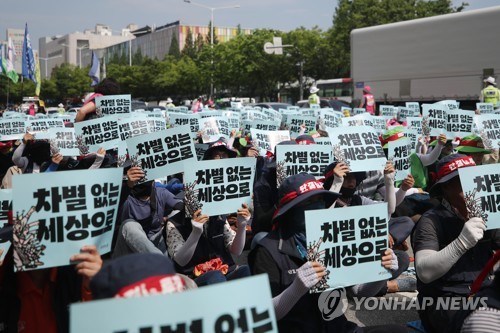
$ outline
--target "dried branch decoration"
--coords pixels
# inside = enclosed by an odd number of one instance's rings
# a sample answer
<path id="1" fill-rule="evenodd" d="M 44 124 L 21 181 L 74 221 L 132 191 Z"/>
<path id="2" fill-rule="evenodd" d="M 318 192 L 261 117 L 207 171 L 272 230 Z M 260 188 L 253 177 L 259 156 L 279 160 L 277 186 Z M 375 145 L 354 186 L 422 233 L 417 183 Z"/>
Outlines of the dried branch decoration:
<path id="1" fill-rule="evenodd" d="M 276 174 L 277 188 L 279 188 L 284 180 L 287 178 L 286 172 L 286 168 L 284 166 L 285 162 L 283 161 L 278 161 L 280 162 L 276 162 Z"/>
<path id="2" fill-rule="evenodd" d="M 319 250 L 322 243 L 322 239 L 321 237 L 315 242 L 309 242 L 307 253 L 307 261 L 316 261 L 324 265 L 325 259 L 324 261 L 325 250 L 321 251 Z M 331 271 L 326 270 L 326 275 L 322 277 L 322 278 L 314 287 L 310 289 L 310 293 L 316 293 L 321 292 L 331 287 L 328 285 L 327 279 Z"/>
<path id="3" fill-rule="evenodd" d="M 468 215 L 468 218 L 477 217 L 482 218 L 485 223 L 488 221 L 488 214 L 487 214 L 483 211 L 480 198 L 476 198 L 477 190 L 475 189 L 471 191 L 464 193 L 464 198 Z"/>
<path id="4" fill-rule="evenodd" d="M 336 145 L 332 145 L 333 154 L 334 160 L 338 162 L 339 163 L 343 163 L 350 167 L 350 161 L 348 161 L 345 157 L 344 151 L 341 148 L 340 144 L 334 144 Z"/>
<path id="5" fill-rule="evenodd" d="M 192 183 L 188 183 L 184 184 L 184 189 L 185 195 L 184 199 L 185 213 L 186 217 L 193 217 L 194 213 L 198 210 L 202 208 L 203 206 L 199 201 L 195 189 L 194 189 L 197 183 L 196 181 Z"/>
<path id="6" fill-rule="evenodd" d="M 29 222 L 30 217 L 35 211 L 35 206 L 32 206 L 27 213 L 23 210 L 21 214 L 17 213 L 15 219 L 15 223 L 13 227 L 14 263 L 17 271 L 23 271 L 27 269 L 33 269 L 44 264 L 40 260 L 44 254 L 45 246 L 40 243 L 37 237 L 39 221 Z"/>
<path id="7" fill-rule="evenodd" d="M 81 156 L 85 156 L 85 155 L 89 154 L 89 148 L 86 144 L 84 139 L 82 135 L 76 135 L 76 140 L 77 146 L 79 150 Z"/>

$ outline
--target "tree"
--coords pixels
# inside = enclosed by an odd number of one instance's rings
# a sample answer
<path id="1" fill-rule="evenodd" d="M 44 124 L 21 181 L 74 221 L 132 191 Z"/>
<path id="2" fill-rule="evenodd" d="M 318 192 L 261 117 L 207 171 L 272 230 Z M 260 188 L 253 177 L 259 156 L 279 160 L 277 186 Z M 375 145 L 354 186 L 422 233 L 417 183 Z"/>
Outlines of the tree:
<path id="1" fill-rule="evenodd" d="M 195 46 L 196 52 L 200 52 L 203 48 L 205 43 L 204 44 L 204 40 L 201 34 L 198 34 L 195 42 Z"/>
<path id="2" fill-rule="evenodd" d="M 177 38 L 175 34 L 172 37 L 171 43 L 168 54 L 169 56 L 173 56 L 175 59 L 179 59 L 181 55 L 180 50 L 179 43 Z"/>
<path id="3" fill-rule="evenodd" d="M 211 39 L 212 25 L 212 21 L 210 21 L 208 27 L 208 33 L 206 38 L 206 42 L 209 46 L 211 43 Z M 213 45 L 215 45 L 219 44 L 219 43 L 216 31 L 217 29 L 215 26 L 213 32 L 213 36 L 214 42 L 213 40 Z"/>
<path id="4" fill-rule="evenodd" d="M 190 28 L 189 27 L 186 36 L 184 47 L 182 51 L 182 55 L 194 59 L 196 55 L 196 49 L 192 32 Z"/>
<path id="5" fill-rule="evenodd" d="M 462 11 L 468 4 L 463 2 L 459 7 L 452 7 L 452 0 L 437 0 L 433 1 L 417 0 L 339 0 L 333 18 L 333 26 L 330 30 L 328 39 L 333 48 L 333 54 L 332 61 L 333 71 L 337 77 L 348 77 L 350 74 L 350 33 L 354 29 L 408 20 L 439 15 Z"/>

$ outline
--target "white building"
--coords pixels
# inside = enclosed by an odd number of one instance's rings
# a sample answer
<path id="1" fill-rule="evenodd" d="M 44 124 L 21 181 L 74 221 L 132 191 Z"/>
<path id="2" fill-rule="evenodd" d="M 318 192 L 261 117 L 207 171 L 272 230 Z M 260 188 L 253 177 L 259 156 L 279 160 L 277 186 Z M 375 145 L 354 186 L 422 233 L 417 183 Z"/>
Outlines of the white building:
<path id="1" fill-rule="evenodd" d="M 39 48 L 41 77 L 44 79 L 49 77 L 54 67 L 67 63 L 83 68 L 91 63 L 91 58 L 92 50 L 100 50 L 112 45 L 120 43 L 135 38 L 130 32 L 136 25 L 130 25 L 125 29 L 121 30 L 120 35 L 113 35 L 113 30 L 108 26 L 101 24 L 97 24 L 94 30 L 86 30 L 83 32 L 76 32 L 61 36 L 45 37 L 39 39 Z"/>

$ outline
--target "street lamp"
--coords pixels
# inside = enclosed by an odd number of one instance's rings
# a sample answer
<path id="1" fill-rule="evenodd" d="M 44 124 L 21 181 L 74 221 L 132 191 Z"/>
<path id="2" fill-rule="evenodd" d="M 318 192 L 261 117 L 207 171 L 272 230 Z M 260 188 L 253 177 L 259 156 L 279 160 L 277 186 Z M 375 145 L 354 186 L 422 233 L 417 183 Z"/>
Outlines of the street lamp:
<path id="1" fill-rule="evenodd" d="M 79 68 L 82 68 L 82 50 L 85 49 L 89 49 L 89 46 L 87 45 L 83 45 L 85 46 L 79 47 L 77 46 L 76 48 L 79 52 Z"/>
<path id="2" fill-rule="evenodd" d="M 39 57 L 39 60 L 43 60 L 45 63 L 45 77 L 47 80 L 48 76 L 48 72 L 47 65 L 48 60 L 56 59 L 57 58 L 61 58 L 62 56 L 63 55 L 58 55 L 56 56 L 44 58 L 43 57 Z"/>
<path id="3" fill-rule="evenodd" d="M 211 29 L 210 34 L 211 38 L 210 42 L 212 50 L 213 49 L 214 33 L 214 11 L 216 10 L 223 9 L 227 9 L 240 8 L 240 5 L 227 6 L 219 7 L 211 7 L 191 1 L 192 0 L 184 0 L 184 2 L 200 7 L 211 10 Z M 211 72 L 211 82 L 210 93 L 210 97 L 212 97 L 214 92 L 213 89 L 213 72 Z M 211 64 L 213 68 L 213 53 L 212 51 L 211 60 Z"/>
<path id="4" fill-rule="evenodd" d="M 84 49 L 90 49 L 88 44 L 80 47 L 76 46 L 76 48 L 79 52 L 79 68 L 82 68 L 82 60 L 81 51 Z M 62 46 L 70 48 L 72 46 L 62 43 L 64 44 L 59 44 Z"/>

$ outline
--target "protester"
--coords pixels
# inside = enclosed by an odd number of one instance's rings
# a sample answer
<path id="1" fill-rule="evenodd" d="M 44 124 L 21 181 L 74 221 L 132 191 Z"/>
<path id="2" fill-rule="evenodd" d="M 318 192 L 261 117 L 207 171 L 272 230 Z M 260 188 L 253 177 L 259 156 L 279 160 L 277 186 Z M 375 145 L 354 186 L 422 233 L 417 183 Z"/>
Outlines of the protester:
<path id="1" fill-rule="evenodd" d="M 14 166 L 14 162 L 12 160 L 13 155 L 15 148 L 16 147 L 13 147 L 12 141 L 3 141 L 1 142 L 0 143 L 0 179 L 4 179 L 3 178 L 7 172 L 10 167 Z"/>
<path id="2" fill-rule="evenodd" d="M 500 244 L 500 238 L 495 231 L 484 232 L 486 228 L 482 218 L 469 216 L 467 210 L 463 192 L 458 174 L 458 169 L 476 165 L 471 157 L 460 154 L 451 154 L 441 159 L 437 166 L 438 180 L 431 189 L 431 195 L 440 199 L 440 205 L 424 213 L 415 228 L 412 239 L 418 283 L 418 298 L 421 303 L 424 297 L 432 298 L 434 303 L 419 311 L 420 317 L 425 328 L 428 333 L 439 332 L 445 332 L 454 313 L 452 309 L 443 309 L 436 306 L 438 297 L 445 298 L 456 296 L 461 297 L 467 297 L 470 286 L 490 257 L 493 249 L 497 248 Z"/>
<path id="3" fill-rule="evenodd" d="M 305 229 L 305 220 L 304 211 L 308 210 L 323 209 L 339 197 L 339 194 L 322 189 L 322 184 L 311 175 L 303 173 L 287 177 L 279 188 L 279 205 L 273 218 L 274 228 L 257 246 L 250 254 L 249 261 L 253 274 L 267 273 L 271 287 L 274 308 L 278 322 L 278 331 L 283 332 L 357 332 L 357 325 L 347 320 L 344 313 L 330 321 L 324 320 L 318 306 L 319 293 L 309 294 L 309 289 L 316 285 L 326 273 L 323 265 L 318 262 L 308 262 Z M 381 327 L 364 327 L 362 332 L 404 332 L 403 328 L 391 326 Z M 382 258 L 382 265 L 389 268 L 393 263 L 392 251 L 387 250 Z M 318 186 L 302 186 L 314 183 Z"/>
<path id="4" fill-rule="evenodd" d="M 58 267 L 18 272 L 14 272 L 12 250 L 7 254 L 3 264 L 0 268 L 0 326 L 4 332 L 21 332 L 58 333 L 69 332 L 69 304 L 78 302 L 91 300 L 90 283 L 95 274 L 101 269 L 102 261 L 96 246 L 83 246 L 80 253 L 74 255 L 69 258 L 72 263 L 78 263 L 75 265 Z"/>
<path id="5" fill-rule="evenodd" d="M 128 298 L 162 294 L 169 294 L 197 288 L 196 284 L 189 278 L 181 274 L 177 274 L 171 259 L 162 255 L 150 253 L 136 253 L 108 261 L 104 266 L 93 278 L 90 284 L 90 288 L 92 292 L 93 299 L 118 298 Z"/>
<path id="6" fill-rule="evenodd" d="M 84 101 L 83 106 L 79 109 L 75 118 L 75 122 L 94 119 L 99 117 L 96 113 L 96 109 L 95 98 L 100 96 L 115 95 L 120 94 L 120 87 L 117 81 L 111 78 L 104 78 L 95 88 L 94 93 L 87 96 Z"/>
<path id="7" fill-rule="evenodd" d="M 251 275 L 247 265 L 239 266 L 234 263 L 231 254 L 238 256 L 242 253 L 245 244 L 246 232 L 246 225 L 250 223 L 251 215 L 247 205 L 243 204 L 237 212 L 237 228 L 236 232 L 232 230 L 225 215 L 210 217 L 202 214 L 202 210 L 197 210 L 191 218 L 184 218 L 184 212 L 181 212 L 167 222 L 167 245 L 169 253 L 176 264 L 178 271 L 194 279 L 198 286 L 203 286 L 235 279 Z"/>
<path id="8" fill-rule="evenodd" d="M 219 140 L 210 144 L 208 149 L 204 152 L 203 160 L 223 159 L 230 158 L 235 158 L 237 155 L 236 151 L 229 149 L 227 143 L 223 140 L 219 139 Z"/>
<path id="9" fill-rule="evenodd" d="M 361 101 L 359 105 L 359 108 L 365 108 L 366 112 L 371 113 L 369 114 L 374 115 L 376 114 L 376 110 L 375 99 L 372 93 L 371 88 L 370 86 L 365 86 L 363 89 L 363 96 Z"/>
<path id="10" fill-rule="evenodd" d="M 429 195 L 426 191 L 430 180 L 428 171 L 426 167 L 437 161 L 440 156 L 443 149 L 447 142 L 446 135 L 441 134 L 438 138 L 436 145 L 428 154 L 413 153 L 410 155 L 411 173 L 414 180 L 414 189 L 407 191 L 404 201 L 396 208 L 395 216 L 408 216 L 414 219 L 414 221 L 418 220 L 419 216 L 429 209 L 435 206 L 437 203 L 431 199 Z M 382 136 L 381 141 L 385 153 L 388 154 L 388 143 L 404 137 L 403 127 L 399 126 L 385 132 Z"/>
<path id="11" fill-rule="evenodd" d="M 117 257 L 132 253 L 157 253 L 167 255 L 164 232 L 164 221 L 165 211 L 178 210 L 182 210 L 184 206 L 183 201 L 174 197 L 167 189 L 154 186 L 154 181 L 149 181 L 137 184 L 136 182 L 144 177 L 141 169 L 137 167 L 132 167 L 129 174 L 134 176 L 127 184 L 132 185 L 130 194 L 121 208 L 120 227 L 114 251 L 113 256 Z"/>
<path id="12" fill-rule="evenodd" d="M 498 163 L 498 156 L 499 150 L 495 149 L 491 150 L 485 149 L 482 139 L 478 135 L 471 134 L 460 139 L 459 145 L 454 149 L 458 152 L 472 157 L 476 165 L 491 164 Z"/>
<path id="13" fill-rule="evenodd" d="M 202 111 L 203 107 L 203 98 L 200 96 L 193 102 L 192 107 L 191 109 L 192 113 L 197 113 Z"/>
<path id="14" fill-rule="evenodd" d="M 21 143 L 12 156 L 12 160 L 16 166 L 22 170 L 22 173 L 39 173 L 43 171 L 42 164 L 50 161 L 50 145 L 47 141 L 35 140 L 33 135 L 29 133 L 26 133 L 23 138 Z"/>

